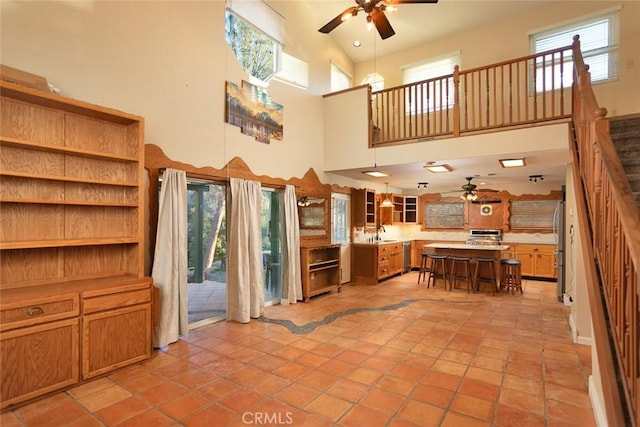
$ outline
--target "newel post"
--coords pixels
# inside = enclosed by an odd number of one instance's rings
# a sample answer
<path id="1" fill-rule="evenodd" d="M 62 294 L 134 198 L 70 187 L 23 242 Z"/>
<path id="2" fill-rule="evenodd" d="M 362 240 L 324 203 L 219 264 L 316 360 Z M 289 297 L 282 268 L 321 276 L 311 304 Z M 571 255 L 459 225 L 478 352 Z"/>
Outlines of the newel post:
<path id="1" fill-rule="evenodd" d="M 460 122 L 461 124 L 460 115 L 460 105 L 459 86 L 460 74 L 458 65 L 455 65 L 453 74 L 454 90 L 454 95 L 453 118 L 453 136 L 460 136 Z"/>

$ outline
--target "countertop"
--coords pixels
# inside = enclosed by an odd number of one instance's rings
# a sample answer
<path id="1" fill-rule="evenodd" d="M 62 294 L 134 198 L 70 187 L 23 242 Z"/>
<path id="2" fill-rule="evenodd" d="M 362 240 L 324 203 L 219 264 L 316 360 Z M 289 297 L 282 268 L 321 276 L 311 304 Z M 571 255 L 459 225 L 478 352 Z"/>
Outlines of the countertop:
<path id="1" fill-rule="evenodd" d="M 388 240 L 384 239 L 382 240 L 370 242 L 363 242 L 353 243 L 353 245 L 374 246 L 379 246 L 393 244 L 399 243 L 410 242 L 414 240 L 415 239 L 392 239 Z"/>
<path id="2" fill-rule="evenodd" d="M 439 249 L 455 249 L 478 250 L 488 250 L 497 251 L 508 250 L 510 246 L 508 245 L 474 245 L 458 243 L 451 243 L 442 242 L 438 243 L 434 243 L 423 245 L 427 247 Z"/>

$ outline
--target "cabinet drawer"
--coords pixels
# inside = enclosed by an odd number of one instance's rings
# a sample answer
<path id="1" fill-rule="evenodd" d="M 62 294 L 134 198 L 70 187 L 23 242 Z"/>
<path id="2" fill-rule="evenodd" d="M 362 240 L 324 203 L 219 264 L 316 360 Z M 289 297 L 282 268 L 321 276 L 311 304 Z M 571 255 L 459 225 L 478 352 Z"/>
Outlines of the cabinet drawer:
<path id="1" fill-rule="evenodd" d="M 13 303 L 3 304 L 0 309 L 0 330 L 4 331 L 26 326 L 34 325 L 47 322 L 74 317 L 79 315 L 79 298 L 78 294 L 72 294 L 70 295 L 41 298 L 17 302 Z"/>
<path id="2" fill-rule="evenodd" d="M 151 301 L 151 296 L 150 287 L 146 286 L 145 289 L 140 289 L 121 292 L 86 298 L 88 297 L 83 298 L 83 314 L 93 313 L 111 309 L 120 308 L 139 304 L 146 303 Z"/>

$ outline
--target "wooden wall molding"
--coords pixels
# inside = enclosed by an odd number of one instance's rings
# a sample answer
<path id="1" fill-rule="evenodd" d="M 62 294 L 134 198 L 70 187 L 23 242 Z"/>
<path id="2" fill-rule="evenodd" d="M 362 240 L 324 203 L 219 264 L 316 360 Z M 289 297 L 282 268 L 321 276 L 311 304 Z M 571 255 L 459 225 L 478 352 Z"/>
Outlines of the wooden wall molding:
<path id="1" fill-rule="evenodd" d="M 298 178 L 294 177 L 287 180 L 264 175 L 258 175 L 252 172 L 246 162 L 239 157 L 235 157 L 220 169 L 208 166 L 200 167 L 170 159 L 162 150 L 161 148 L 153 144 L 145 144 L 145 167 L 150 173 L 168 168 L 183 170 L 191 177 L 200 177 L 206 179 L 220 181 L 227 181 L 231 178 L 237 178 L 258 181 L 263 185 L 271 187 L 282 188 L 287 185 L 293 185 L 302 191 L 304 195 L 312 196 L 316 196 L 316 193 L 324 194 L 323 191 L 330 191 L 331 185 L 322 183 L 313 168 L 309 169 L 302 178 Z"/>
<path id="2" fill-rule="evenodd" d="M 209 166 L 199 167 L 174 160 L 168 157 L 159 146 L 152 144 L 145 144 L 144 148 L 145 154 L 144 166 L 149 174 L 149 191 L 148 196 L 149 202 L 148 206 L 149 212 L 149 248 L 152 266 L 158 213 L 158 178 L 164 169 L 169 168 L 186 171 L 188 177 L 221 182 L 228 182 L 230 178 L 246 179 L 260 182 L 264 187 L 283 188 L 287 185 L 292 185 L 296 187 L 296 195 L 309 197 L 322 198 L 327 201 L 326 217 L 327 231 L 324 236 L 316 237 L 301 236 L 301 243 L 306 242 L 316 244 L 328 244 L 330 240 L 330 208 L 331 191 L 351 194 L 351 188 L 322 183 L 313 168 L 309 169 L 302 178 L 293 177 L 288 179 L 255 174 L 241 157 L 235 157 L 220 169 Z"/>

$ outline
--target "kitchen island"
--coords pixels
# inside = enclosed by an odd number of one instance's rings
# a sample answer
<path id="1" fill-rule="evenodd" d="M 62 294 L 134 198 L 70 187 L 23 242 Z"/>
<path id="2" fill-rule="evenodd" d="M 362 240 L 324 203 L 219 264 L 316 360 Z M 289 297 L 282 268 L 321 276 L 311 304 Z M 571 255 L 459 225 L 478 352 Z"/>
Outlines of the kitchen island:
<path id="1" fill-rule="evenodd" d="M 459 257 L 468 257 L 472 258 L 476 257 L 489 258 L 493 258 L 495 270 L 497 276 L 498 288 L 500 280 L 500 261 L 502 257 L 502 251 L 507 251 L 510 245 L 476 245 L 460 243 L 439 242 L 441 243 L 432 243 L 424 245 L 424 252 L 433 252 L 439 255 L 445 255 Z M 488 266 L 482 265 L 479 274 L 483 277 L 489 277 Z"/>

